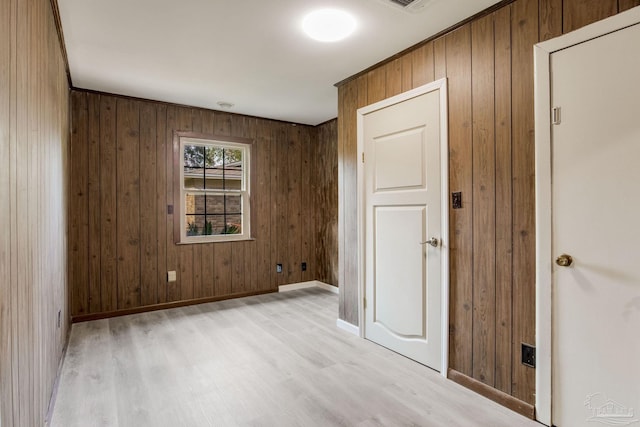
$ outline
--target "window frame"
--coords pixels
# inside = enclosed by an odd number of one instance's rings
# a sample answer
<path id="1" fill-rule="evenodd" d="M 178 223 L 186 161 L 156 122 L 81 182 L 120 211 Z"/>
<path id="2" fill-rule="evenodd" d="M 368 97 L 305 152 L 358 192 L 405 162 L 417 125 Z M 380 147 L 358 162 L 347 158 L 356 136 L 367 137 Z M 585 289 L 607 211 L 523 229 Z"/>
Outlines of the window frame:
<path id="1" fill-rule="evenodd" d="M 251 206 L 253 201 L 251 189 L 255 175 L 252 158 L 254 141 L 251 139 L 193 132 L 175 131 L 174 135 L 173 148 L 173 167 L 174 171 L 173 188 L 173 205 L 169 207 L 169 214 L 173 213 L 173 228 L 174 244 L 194 244 L 253 240 L 251 226 L 253 219 Z M 186 193 L 191 192 L 184 187 L 184 146 L 189 144 L 204 146 L 220 146 L 243 150 L 243 181 L 244 189 L 238 190 L 216 190 L 217 193 L 241 195 L 242 211 L 242 232 L 238 234 L 217 234 L 194 236 L 188 236 L 186 228 Z"/>

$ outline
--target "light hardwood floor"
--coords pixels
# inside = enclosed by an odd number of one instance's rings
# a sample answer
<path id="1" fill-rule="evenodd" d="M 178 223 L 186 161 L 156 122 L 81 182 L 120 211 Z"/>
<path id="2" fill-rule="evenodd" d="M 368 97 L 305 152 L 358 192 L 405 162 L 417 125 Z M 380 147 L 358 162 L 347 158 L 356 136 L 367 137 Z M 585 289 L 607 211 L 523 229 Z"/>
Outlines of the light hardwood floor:
<path id="1" fill-rule="evenodd" d="M 461 426 L 514 427 L 539 425 L 442 377 L 434 371 L 375 344 L 336 328 L 337 295 L 317 287 L 276 294 L 271 294 L 77 324 L 73 327 L 51 422 L 54 427 L 93 426 L 186 426 Z"/>

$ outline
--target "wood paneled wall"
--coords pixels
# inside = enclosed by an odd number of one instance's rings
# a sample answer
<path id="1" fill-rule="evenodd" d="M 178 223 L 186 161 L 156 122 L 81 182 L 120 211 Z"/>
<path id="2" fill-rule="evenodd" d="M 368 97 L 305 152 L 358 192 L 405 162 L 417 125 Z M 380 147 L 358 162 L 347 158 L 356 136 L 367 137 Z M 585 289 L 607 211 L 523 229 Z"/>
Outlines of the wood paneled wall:
<path id="1" fill-rule="evenodd" d="M 317 126 L 316 140 L 314 144 L 316 152 L 315 156 L 316 162 L 311 169 L 316 176 L 316 205 L 317 209 L 316 224 L 317 241 L 316 250 L 317 280 L 333 285 L 338 287 L 338 155 L 337 132 L 337 121 L 335 119 Z"/>
<path id="2" fill-rule="evenodd" d="M 463 209 L 450 210 L 450 369 L 530 404 L 534 402 L 535 370 L 520 364 L 520 343 L 535 344 L 535 250 L 533 45 L 638 5 L 638 0 L 519 0 L 503 3 L 500 8 L 484 14 L 434 40 L 429 41 L 339 85 L 339 109 L 338 124 L 339 146 L 340 239 L 339 284 L 341 288 L 340 318 L 358 325 L 356 210 L 356 109 L 442 77 L 448 77 L 449 93 L 449 189 L 463 192 Z"/>
<path id="3" fill-rule="evenodd" d="M 68 113 L 68 87 L 64 61 L 57 34 L 51 6 L 48 0 L 9 0 L 0 2 L 0 199 L 2 206 L 0 213 L 0 359 L 0 426 L 30 427 L 43 425 L 67 334 L 68 325 L 66 260 L 67 256 L 66 219 L 67 201 Z"/>
<path id="4" fill-rule="evenodd" d="M 71 150 L 70 251 L 71 314 L 78 320 L 155 306 L 273 291 L 280 285 L 322 278 L 331 281 L 330 274 L 325 272 L 324 259 L 330 256 L 322 241 L 330 234 L 331 213 L 326 208 L 337 209 L 334 202 L 325 200 L 328 187 L 337 185 L 330 172 L 317 173 L 319 166 L 326 167 L 336 146 L 335 124 L 328 123 L 318 128 L 226 113 L 76 90 L 71 94 L 72 116 Z M 178 171 L 174 170 L 172 140 L 175 131 L 192 131 L 219 135 L 251 138 L 255 141 L 252 161 L 255 165 L 252 210 L 255 219 L 252 225 L 253 241 L 182 245 L 175 245 L 173 234 L 173 214 L 168 213 L 167 205 L 178 205 L 173 193 L 173 180 Z M 166 277 L 169 270 L 177 270 L 177 281 L 168 283 Z M 275 263 L 283 263 L 283 273 L 276 274 Z M 307 271 L 301 271 L 301 262 L 307 262 Z M 318 145 L 318 134 L 323 136 Z"/>

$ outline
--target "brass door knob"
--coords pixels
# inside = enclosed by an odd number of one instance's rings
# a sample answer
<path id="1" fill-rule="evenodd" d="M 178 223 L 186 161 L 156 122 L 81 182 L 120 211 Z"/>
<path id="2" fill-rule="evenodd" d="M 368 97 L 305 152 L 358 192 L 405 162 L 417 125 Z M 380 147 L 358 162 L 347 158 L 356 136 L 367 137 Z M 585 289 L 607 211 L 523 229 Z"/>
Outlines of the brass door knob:
<path id="1" fill-rule="evenodd" d="M 572 257 L 571 256 L 566 254 L 561 254 L 556 260 L 556 264 L 559 266 L 563 267 L 567 267 L 571 265 L 573 261 Z"/>

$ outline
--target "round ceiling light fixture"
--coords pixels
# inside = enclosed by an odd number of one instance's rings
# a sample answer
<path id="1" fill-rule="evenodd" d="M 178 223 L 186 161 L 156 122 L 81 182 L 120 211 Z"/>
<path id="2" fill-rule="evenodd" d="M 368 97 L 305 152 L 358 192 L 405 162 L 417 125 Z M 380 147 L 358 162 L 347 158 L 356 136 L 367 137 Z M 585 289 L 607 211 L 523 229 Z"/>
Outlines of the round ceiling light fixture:
<path id="1" fill-rule="evenodd" d="M 334 9 L 321 9 L 310 13 L 305 16 L 302 22 L 302 27 L 305 33 L 310 37 L 315 40 L 323 42 L 334 42 L 339 41 L 349 36 L 355 31 L 356 25 L 356 21 L 354 17 L 345 11 Z"/>

